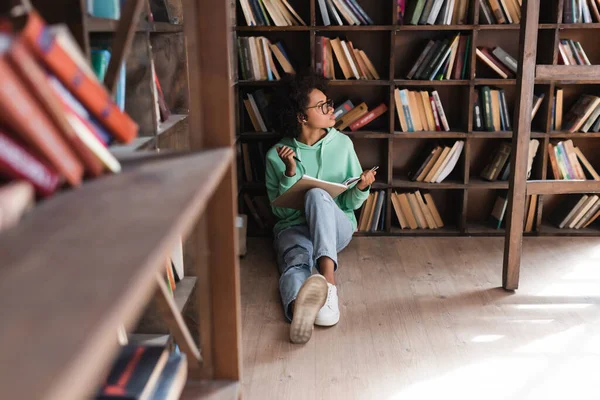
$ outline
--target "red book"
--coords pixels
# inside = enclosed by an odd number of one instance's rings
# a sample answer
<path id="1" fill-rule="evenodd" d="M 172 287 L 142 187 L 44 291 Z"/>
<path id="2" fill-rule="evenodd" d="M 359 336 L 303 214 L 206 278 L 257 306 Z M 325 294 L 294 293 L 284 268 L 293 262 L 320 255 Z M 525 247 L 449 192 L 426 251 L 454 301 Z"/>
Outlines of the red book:
<path id="1" fill-rule="evenodd" d="M 509 69 L 500 61 L 495 57 L 490 50 L 484 47 L 479 48 L 479 49 L 490 61 L 491 62 L 505 73 L 508 77 L 509 78 L 514 77 L 514 73 Z"/>
<path id="2" fill-rule="evenodd" d="M 349 126 L 351 131 L 355 131 L 366 125 L 387 111 L 387 106 L 383 103 L 382 103 L 374 109 L 369 112 L 359 119 L 355 121 Z"/>
<path id="3" fill-rule="evenodd" d="M 73 185 L 80 185 L 83 174 L 83 166 L 63 139 L 48 116 L 39 106 L 33 96 L 20 80 L 16 73 L 7 61 L 6 56 L 0 56 L 0 107 L 3 123 L 15 133 L 24 142 L 28 144 L 55 168 L 57 172 L 66 178 L 67 182 Z"/>
<path id="4" fill-rule="evenodd" d="M 95 177 L 101 175 L 103 171 L 103 166 L 101 162 L 83 142 L 79 138 L 64 116 L 64 109 L 53 90 L 48 84 L 45 71 L 41 68 L 29 51 L 22 39 L 19 39 L 14 41 L 7 54 L 9 60 L 12 64 L 15 70 L 30 91 L 38 101 L 38 103 L 46 112 L 63 138 L 70 146 L 79 159 L 83 164 L 90 175 Z"/>
<path id="5" fill-rule="evenodd" d="M 127 114 L 122 112 L 114 102 L 106 89 L 98 80 L 82 71 L 68 53 L 57 41 L 53 35 L 48 29 L 44 20 L 33 10 L 28 17 L 26 25 L 21 34 L 34 54 L 45 64 L 50 71 L 60 79 L 63 83 L 99 121 L 103 125 L 107 128 L 118 141 L 125 143 L 129 143 L 137 136 L 138 126 Z"/>
<path id="6" fill-rule="evenodd" d="M 0 131 L 0 174 L 11 179 L 28 181 L 33 185 L 37 193 L 41 196 L 47 196 L 55 192 L 60 183 L 60 177 L 50 166 L 46 165 L 18 142 L 7 135 L 2 131 Z"/>

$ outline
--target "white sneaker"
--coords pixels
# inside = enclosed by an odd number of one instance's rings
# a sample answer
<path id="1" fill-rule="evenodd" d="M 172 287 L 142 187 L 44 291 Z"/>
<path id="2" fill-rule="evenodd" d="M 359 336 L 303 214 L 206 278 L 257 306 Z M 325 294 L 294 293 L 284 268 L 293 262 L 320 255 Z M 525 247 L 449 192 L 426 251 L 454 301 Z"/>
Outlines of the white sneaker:
<path id="1" fill-rule="evenodd" d="M 337 287 L 333 284 L 327 283 L 328 289 L 327 299 L 324 306 L 319 311 L 315 320 L 315 324 L 321 326 L 332 326 L 338 323 L 340 318 L 340 315 L 338 303 Z"/>
<path id="2" fill-rule="evenodd" d="M 314 326 L 316 316 L 319 311 L 324 305 L 327 298 L 327 280 L 321 275 L 315 274 L 306 279 L 299 291 L 294 303 L 294 308 L 290 332 L 290 339 L 292 343 L 302 344 L 308 342 L 311 337 Z"/>

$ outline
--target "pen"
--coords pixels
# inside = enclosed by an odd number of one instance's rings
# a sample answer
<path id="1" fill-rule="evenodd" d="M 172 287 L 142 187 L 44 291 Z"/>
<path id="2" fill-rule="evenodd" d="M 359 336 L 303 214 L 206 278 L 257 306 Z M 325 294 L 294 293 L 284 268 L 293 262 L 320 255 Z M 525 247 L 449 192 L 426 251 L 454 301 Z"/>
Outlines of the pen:
<path id="1" fill-rule="evenodd" d="M 295 156 L 293 158 L 297 161 L 301 163 L 301 160 L 299 159 Z"/>

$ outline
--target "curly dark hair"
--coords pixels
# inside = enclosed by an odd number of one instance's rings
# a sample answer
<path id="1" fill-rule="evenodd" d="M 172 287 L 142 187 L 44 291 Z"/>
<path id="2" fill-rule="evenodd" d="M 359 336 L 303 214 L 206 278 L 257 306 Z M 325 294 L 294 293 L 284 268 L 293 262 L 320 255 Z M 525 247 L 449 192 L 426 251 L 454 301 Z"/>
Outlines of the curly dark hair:
<path id="1" fill-rule="evenodd" d="M 309 95 L 314 88 L 325 92 L 328 81 L 323 77 L 311 71 L 303 71 L 294 75 L 285 75 L 282 79 L 282 83 L 275 91 L 270 103 L 271 120 L 276 131 L 282 135 L 287 137 L 298 138 L 301 132 L 301 126 L 298 120 L 298 115 L 303 114 L 306 107 L 308 107 Z"/>

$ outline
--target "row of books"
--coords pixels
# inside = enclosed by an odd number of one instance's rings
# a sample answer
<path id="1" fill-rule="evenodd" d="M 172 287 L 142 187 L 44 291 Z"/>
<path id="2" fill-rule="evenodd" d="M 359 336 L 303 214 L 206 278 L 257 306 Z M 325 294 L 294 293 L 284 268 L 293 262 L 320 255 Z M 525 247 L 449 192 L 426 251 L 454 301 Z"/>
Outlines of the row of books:
<path id="1" fill-rule="evenodd" d="M 450 129 L 438 92 L 434 90 L 430 93 L 426 91 L 411 91 L 411 90 L 395 88 L 394 93 L 394 97 L 397 113 L 402 131 L 406 132 L 425 131 L 449 131 Z"/>
<path id="2" fill-rule="evenodd" d="M 322 20 L 324 26 L 328 26 L 332 24 L 332 21 L 339 25 L 343 25 L 344 20 L 349 25 L 373 25 L 374 23 L 360 5 L 357 0 L 317 0 Z"/>
<path id="3" fill-rule="evenodd" d="M 486 85 L 484 85 L 474 92 L 473 125 L 474 130 L 479 131 L 487 131 L 494 132 L 511 130 L 511 120 L 510 109 L 507 104 L 505 93 L 503 89 L 492 88 Z M 545 97 L 544 93 L 539 94 L 534 94 L 531 115 L 531 121 L 535 117 Z"/>
<path id="4" fill-rule="evenodd" d="M 338 38 L 330 38 L 321 36 L 317 36 L 315 49 L 316 69 L 317 73 L 329 79 L 336 79 L 334 60 L 334 55 L 345 79 L 380 79 L 380 76 L 369 58 L 364 51 L 357 48 L 349 41 L 342 40 Z"/>
<path id="5" fill-rule="evenodd" d="M 465 35 L 457 34 L 455 37 L 438 40 L 429 40 L 428 42 L 407 75 L 407 79 L 432 80 L 455 79 L 466 79 L 468 75 L 468 58 L 471 41 L 471 35 Z"/>
<path id="6" fill-rule="evenodd" d="M 492 153 L 488 162 L 480 174 L 481 178 L 490 181 L 500 180 L 503 181 L 507 181 L 510 173 L 510 156 L 512 148 L 510 142 L 505 142 L 503 141 Z M 539 147 L 539 141 L 536 139 L 530 139 L 527 172 L 526 176 L 529 178 L 537 151 Z"/>
<path id="7" fill-rule="evenodd" d="M 592 65 L 580 42 L 577 42 L 570 39 L 561 39 L 558 45 L 559 53 L 560 57 L 559 61 L 564 65 Z"/>
<path id="8" fill-rule="evenodd" d="M 600 22 L 600 3 L 596 0 L 565 0 L 563 4 L 563 23 L 587 23 Z"/>
<path id="9" fill-rule="evenodd" d="M 306 26 L 306 24 L 289 3 L 287 0 L 239 0 L 244 17 L 248 26 L 297 26 L 299 25 Z"/>
<path id="10" fill-rule="evenodd" d="M 573 140 L 569 140 L 561 141 L 557 143 L 548 143 L 548 153 L 552 174 L 554 179 L 568 179 L 566 180 L 577 179 L 586 180 L 589 175 L 594 180 L 600 180 L 600 177 L 591 164 L 579 148 L 574 145 Z"/>
<path id="11" fill-rule="evenodd" d="M 476 47 L 476 57 L 483 62 L 497 74 L 502 78 L 506 79 L 515 77 L 517 72 L 518 65 L 516 60 L 509 54 L 500 47 L 496 47 L 492 49 L 489 49 L 485 47 Z"/>
<path id="12" fill-rule="evenodd" d="M 281 41 L 273 44 L 266 37 L 244 36 L 238 38 L 238 54 L 242 76 L 244 80 L 250 80 L 254 81 L 263 80 L 280 80 L 283 72 L 290 74 L 294 74 L 295 70 Z M 274 61 L 277 60 L 277 65 Z"/>
<path id="13" fill-rule="evenodd" d="M 398 0 L 398 23 L 402 24 L 419 25 L 448 25 L 465 24 L 467 19 L 469 4 L 469 0 Z"/>
<path id="14" fill-rule="evenodd" d="M 588 226 L 600 217 L 600 197 L 596 194 L 584 194 L 582 195 L 572 195 L 566 196 L 563 200 L 549 216 L 549 221 L 556 225 L 559 229 L 580 229 Z"/>
<path id="15" fill-rule="evenodd" d="M 11 180 L 25 180 L 31 182 L 39 196 L 49 196 L 65 183 L 71 186 L 79 186 L 84 177 L 97 177 L 106 172 L 118 173 L 122 167 L 106 147 L 114 141 L 128 143 L 138 135 L 138 125 L 125 113 L 115 103 L 79 50 L 67 27 L 62 25 L 47 26 L 36 10 L 22 17 L 27 19 L 22 29 L 6 27 L 13 32 L 0 35 L 0 68 L 4 84 L 0 89 L 0 106 L 5 122 L 0 132 L 0 175 Z"/>
<path id="16" fill-rule="evenodd" d="M 334 115 L 336 118 L 335 128 L 339 130 L 343 130 L 349 127 L 351 131 L 355 131 L 363 127 L 382 115 L 389 109 L 384 102 L 373 109 L 369 111 L 368 105 L 364 101 L 357 106 L 354 106 L 351 100 L 347 100 L 339 106 L 334 111 Z"/>
<path id="17" fill-rule="evenodd" d="M 121 347 L 117 356 L 113 362 L 111 369 L 105 381 L 97 391 L 94 398 L 98 400 L 121 399 L 143 399 L 154 400 L 179 398 L 185 385 L 187 377 L 187 360 L 186 355 L 178 350 L 171 351 L 167 345 L 160 346 L 156 345 L 127 344 Z"/>
<path id="18" fill-rule="evenodd" d="M 500 190 L 495 201 L 489 218 L 491 226 L 496 229 L 499 229 L 505 226 L 505 219 L 508 202 L 508 191 L 504 190 Z M 535 216 L 537 208 L 537 195 L 528 195 L 525 202 L 524 225 L 524 233 L 532 232 L 535 220 Z"/>
<path id="19" fill-rule="evenodd" d="M 428 146 L 426 151 L 421 153 L 420 157 L 413 170 L 409 171 L 408 176 L 410 180 L 419 182 L 436 183 L 441 183 L 454 170 L 464 147 L 464 141 L 455 141 L 452 146 L 434 143 Z"/>
<path id="20" fill-rule="evenodd" d="M 438 229 L 443 227 L 444 223 L 432 197 L 430 193 L 422 193 L 418 190 L 414 192 L 401 193 L 391 192 L 391 202 L 397 218 L 402 229 Z"/>
<path id="21" fill-rule="evenodd" d="M 379 191 L 372 191 L 369 195 L 367 199 L 363 204 L 357 226 L 358 232 L 371 232 L 382 231 L 384 230 L 386 210 L 387 206 L 386 199 L 386 193 L 383 189 Z"/>
<path id="22" fill-rule="evenodd" d="M 489 24 L 516 24 L 520 23 L 521 15 L 521 0 L 479 0 L 480 10 L 480 23 Z"/>
<path id="23" fill-rule="evenodd" d="M 511 129 L 511 118 L 507 104 L 504 89 L 494 89 L 487 86 L 481 86 L 479 90 L 474 92 L 474 122 L 473 126 L 474 130 L 501 131 L 506 131 Z"/>

